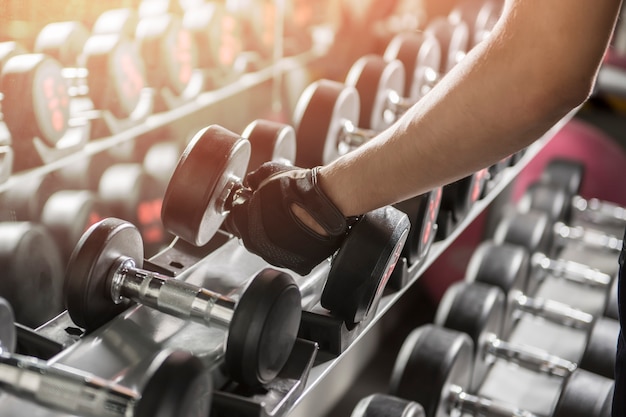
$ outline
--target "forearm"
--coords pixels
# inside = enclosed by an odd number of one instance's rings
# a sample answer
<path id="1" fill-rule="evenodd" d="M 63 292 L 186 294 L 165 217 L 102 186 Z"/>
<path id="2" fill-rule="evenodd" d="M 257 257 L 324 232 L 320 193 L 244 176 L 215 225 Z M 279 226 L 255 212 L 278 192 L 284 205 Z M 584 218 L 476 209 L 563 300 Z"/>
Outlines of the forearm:
<path id="1" fill-rule="evenodd" d="M 520 0 L 512 3 L 489 39 L 478 46 L 425 97 L 416 104 L 392 127 L 367 144 L 321 169 L 319 184 L 345 215 L 354 215 L 422 193 L 434 187 L 448 183 L 489 165 L 531 143 L 573 108 L 584 100 L 589 92 L 611 32 L 620 2 L 616 0 L 598 2 L 586 0 L 543 0 Z"/>

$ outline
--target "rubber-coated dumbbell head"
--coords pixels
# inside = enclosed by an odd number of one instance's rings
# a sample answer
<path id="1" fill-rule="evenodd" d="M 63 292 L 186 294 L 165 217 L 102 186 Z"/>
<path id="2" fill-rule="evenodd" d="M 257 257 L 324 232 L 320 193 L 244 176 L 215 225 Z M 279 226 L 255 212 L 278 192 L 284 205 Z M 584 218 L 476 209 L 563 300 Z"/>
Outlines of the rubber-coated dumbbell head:
<path id="1" fill-rule="evenodd" d="M 394 109 L 390 107 L 389 97 L 391 93 L 403 98 L 404 93 L 405 71 L 402 61 L 396 60 L 387 61 L 379 55 L 369 54 L 358 59 L 351 67 L 346 78 L 346 85 L 355 87 L 359 93 L 360 103 L 360 114 L 358 124 L 359 128 L 370 129 L 379 132 L 390 126 L 397 118 Z"/>
<path id="2" fill-rule="evenodd" d="M 79 59 L 82 53 L 84 45 L 89 36 L 89 31 L 81 22 L 75 21 L 67 21 L 65 22 L 54 22 L 47 25 L 40 31 L 35 41 L 34 52 L 42 53 L 52 57 L 57 60 L 65 67 L 73 67 L 79 64 Z"/>
<path id="3" fill-rule="evenodd" d="M 55 242 L 48 232 L 43 226 L 28 222 L 8 222 L 0 224 L 0 271 L 4 271 L 0 284 L 0 296 L 4 296 L 13 307 L 17 322 L 35 328 L 52 318 L 62 311 L 61 293 L 63 277 L 63 264 Z"/>
<path id="4" fill-rule="evenodd" d="M 68 265 L 63 289 L 65 305 L 74 323 L 87 330 L 94 330 L 109 321 L 128 307 L 128 302 L 113 303 L 110 292 L 111 278 L 109 272 L 117 259 L 123 256 L 133 259 L 140 268 L 144 264 L 143 243 L 141 237 L 136 228 L 129 223 L 112 218 L 108 218 L 91 226 L 80 239 L 71 255 Z"/>
<path id="5" fill-rule="evenodd" d="M 405 340 L 397 357 L 393 369 L 389 387 L 390 394 L 416 402 L 423 405 L 427 417 L 448 417 L 448 405 L 446 400 L 453 385 L 466 389 L 470 383 L 473 365 L 473 345 L 469 336 L 459 332 L 430 325 L 424 325 L 412 331 Z"/>
<path id="6" fill-rule="evenodd" d="M 14 351 L 17 341 L 14 320 L 15 320 L 12 307 L 6 299 L 0 297 L 0 352 L 5 353 L 11 353 Z"/>
<path id="7" fill-rule="evenodd" d="M 246 289 L 239 301 L 231 322 L 225 356 L 230 376 L 237 381 L 242 381 L 249 386 L 254 386 L 272 381 L 278 374 L 286 362 L 295 342 L 300 323 L 301 301 L 300 291 L 289 274 L 266 268 L 258 274 Z"/>
<path id="8" fill-rule="evenodd" d="M 119 34 L 92 35 L 86 43 L 84 48 L 85 66 L 88 71 L 87 82 L 90 97 L 97 109 L 107 109 L 116 117 L 122 119 L 129 118 L 137 108 L 140 102 L 142 91 L 146 85 L 146 75 L 143 61 L 132 41 Z"/>
<path id="9" fill-rule="evenodd" d="M 553 413 L 553 417 L 609 417 L 610 414 L 614 383 L 610 379 L 582 370 L 577 370 L 566 381 Z"/>
<path id="10" fill-rule="evenodd" d="M 439 70 L 440 74 L 445 74 L 451 70 L 465 55 L 469 48 L 470 33 L 466 22 L 458 22 L 454 24 L 444 17 L 437 17 L 430 22 L 426 28 L 425 32 L 435 37 L 438 41 L 441 47 L 442 55 L 442 65 Z"/>
<path id="11" fill-rule="evenodd" d="M 519 201 L 517 205 L 519 212 L 524 213 L 531 211 L 543 212 L 547 214 L 550 220 L 554 222 L 558 221 L 562 221 L 569 224 L 572 213 L 572 203 L 571 196 L 564 190 L 556 186 L 547 184 L 540 182 L 535 182 L 528 187 Z"/>
<path id="12" fill-rule="evenodd" d="M 526 213 L 521 213 L 512 211 L 506 214 L 498 224 L 493 239 L 496 244 L 509 243 L 522 246 L 527 249 L 530 253 L 541 252 L 548 255 L 552 252 L 553 234 L 552 228 L 553 224 L 547 213 L 536 211 L 530 211 Z"/>
<path id="13" fill-rule="evenodd" d="M 355 407 L 350 417 L 426 417 L 422 406 L 415 402 L 384 394 L 377 393 L 368 396 L 360 400 Z"/>
<path id="14" fill-rule="evenodd" d="M 406 215 L 393 207 L 387 206 L 364 214 L 352 228 L 334 257 L 321 298 L 321 305 L 343 319 L 349 326 L 362 321 L 367 318 L 377 304 L 398 260 L 408 235 L 410 224 Z"/>
<path id="15" fill-rule="evenodd" d="M 291 126 L 284 124 L 267 120 L 257 119 L 248 125 L 243 131 L 242 136 L 250 142 L 251 148 L 251 154 L 247 171 L 251 172 L 260 167 L 263 163 L 271 161 L 279 162 L 284 164 L 293 165 L 296 158 L 296 141 L 295 130 Z"/>
<path id="16" fill-rule="evenodd" d="M 129 8 L 121 8 L 115 9 L 107 10 L 100 14 L 94 23 L 92 29 L 92 34 L 117 34 L 129 39 L 134 38 L 137 24 L 138 22 L 138 15 L 137 11 Z"/>
<path id="17" fill-rule="evenodd" d="M 438 78 L 441 66 L 442 56 L 441 46 L 435 37 L 426 33 L 406 32 L 397 35 L 391 40 L 386 49 L 384 55 L 385 60 L 390 61 L 395 59 L 399 60 L 403 63 L 405 70 L 405 74 L 404 91 L 402 96 L 415 101 L 421 98 L 431 89 Z"/>
<path id="18" fill-rule="evenodd" d="M 212 395 L 212 379 L 210 375 L 205 369 L 200 359 L 187 352 L 179 351 L 161 351 L 153 360 L 146 372 L 146 381 L 142 391 L 141 397 L 137 404 L 134 415 L 138 417 L 170 417 L 175 415 L 183 417 L 204 416 L 209 415 Z"/>
<path id="19" fill-rule="evenodd" d="M 528 252 L 520 246 L 508 244 L 497 244 L 491 241 L 485 241 L 476 248 L 469 262 L 465 276 L 466 282 L 479 282 L 500 288 L 505 295 L 507 305 L 504 317 L 503 330 L 502 334 L 506 336 L 513 325 L 513 313 L 518 296 L 528 291 L 529 284 L 528 280 L 530 269 Z"/>
<path id="20" fill-rule="evenodd" d="M 18 184 L 7 189 L 0 194 L 0 215 L 3 220 L 10 221 L 39 221 L 41 217 L 43 209 L 50 196 L 62 189 L 65 185 L 58 177 L 55 173 L 45 175 L 38 175 L 25 178 L 20 180 Z"/>
<path id="21" fill-rule="evenodd" d="M 200 246 L 206 244 L 215 233 L 225 218 L 223 195 L 233 178 L 240 179 L 244 177 L 251 154 L 250 142 L 217 125 L 213 125 L 200 130 L 191 141 L 183 153 L 167 187 L 164 197 L 161 215 L 163 223 L 166 229 L 190 243 Z"/>
<path id="22" fill-rule="evenodd" d="M 26 54 L 15 56 L 8 60 L 2 71 L 1 81 L 4 97 L 2 104 L 4 120 L 14 140 L 19 139 L 30 139 L 36 137 L 42 140 L 46 145 L 54 147 L 67 131 L 69 120 L 69 99 L 66 83 L 61 74 L 62 68 L 58 61 L 42 54 Z"/>
<path id="23" fill-rule="evenodd" d="M 296 165 L 301 167 L 310 168 L 328 163 L 336 159 L 342 153 L 340 149 L 342 132 L 347 121 L 358 127 L 360 107 L 360 99 L 356 89 L 338 82 L 322 79 L 313 83 L 306 88 L 299 98 L 295 108 L 293 120 L 296 127 L 297 148 Z"/>
<path id="24" fill-rule="evenodd" d="M 547 184 L 550 184 L 563 189 L 570 197 L 579 194 L 585 174 L 585 167 L 583 163 L 575 160 L 560 158 L 555 158 L 548 163 L 541 174 L 540 181 Z"/>
<path id="25" fill-rule="evenodd" d="M 458 282 L 449 287 L 441 301 L 435 317 L 434 324 L 464 333 L 470 336 L 474 344 L 475 353 L 472 380 L 468 388 L 471 392 L 475 392 L 482 382 L 493 361 L 485 350 L 489 339 L 501 337 L 506 310 L 505 298 L 502 290 L 496 287 L 478 282 Z"/>
<path id="26" fill-rule="evenodd" d="M 618 301 L 619 279 L 614 275 L 611 285 L 607 294 L 607 298 L 605 308 L 603 313 L 605 317 L 611 318 L 615 320 L 619 320 L 619 306 Z"/>
<path id="27" fill-rule="evenodd" d="M 0 42 L 0 73 L 4 65 L 10 58 L 14 56 L 28 53 L 27 49 L 20 44 L 14 41 L 6 41 L 4 42 Z"/>
<path id="28" fill-rule="evenodd" d="M 584 351 L 579 363 L 579 367 L 588 371 L 610 378 L 615 378 L 614 373 L 616 358 L 616 349 L 620 328 L 618 320 L 608 318 L 598 317 L 590 328 L 587 337 L 587 343 Z"/>

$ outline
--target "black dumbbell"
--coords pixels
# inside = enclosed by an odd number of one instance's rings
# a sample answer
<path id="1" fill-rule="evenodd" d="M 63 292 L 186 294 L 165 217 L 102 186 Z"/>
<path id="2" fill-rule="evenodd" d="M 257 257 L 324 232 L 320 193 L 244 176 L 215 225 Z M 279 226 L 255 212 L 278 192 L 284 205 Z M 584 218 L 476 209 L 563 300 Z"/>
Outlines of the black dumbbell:
<path id="1" fill-rule="evenodd" d="M 4 121 L 11 135 L 12 145 L 15 155 L 13 167 L 15 171 L 31 168 L 57 159 L 80 149 L 89 139 L 90 124 L 85 120 L 70 119 L 70 102 L 66 82 L 62 75 L 62 65 L 53 58 L 40 54 L 22 54 L 11 57 L 5 64 L 0 75 L 3 96 L 2 101 L 2 113 Z"/>
<path id="2" fill-rule="evenodd" d="M 389 395 L 377 393 L 368 396 L 360 400 L 354 408 L 350 417 L 425 417 L 424 409 L 418 403 Z"/>
<path id="3" fill-rule="evenodd" d="M 188 352 L 178 351 L 161 351 L 151 359 L 146 374 L 142 379 L 140 392 L 135 390 L 77 369 L 48 363 L 39 359 L 13 353 L 16 338 L 11 307 L 6 301 L 0 298 L 0 363 L 4 370 L 0 385 L 4 392 L 54 411 L 87 417 L 99 417 L 103 415 L 143 417 L 160 417 L 209 415 L 212 393 L 212 380 L 201 361 Z"/>
<path id="4" fill-rule="evenodd" d="M 524 248 L 512 245 L 496 245 L 491 242 L 485 242 L 479 246 L 472 256 L 466 272 L 466 281 L 485 283 L 499 288 L 505 293 L 506 307 L 506 312 L 501 333 L 505 339 L 510 334 L 515 322 L 524 314 L 530 314 L 560 325 L 582 330 L 587 332 L 587 347 L 585 354 L 591 357 L 583 356 L 579 362 L 585 363 L 586 368 L 601 375 L 612 377 L 614 371 L 616 342 L 619 331 L 619 322 L 613 319 L 595 316 L 557 301 L 530 297 L 525 294 L 528 272 L 529 256 Z"/>
<path id="5" fill-rule="evenodd" d="M 235 380 L 250 386 L 256 386 L 272 381 L 285 363 L 295 342 L 301 315 L 301 297 L 297 286 L 289 275 L 275 270 L 266 269 L 258 273 L 251 281 L 240 298 L 236 300 L 183 281 L 141 269 L 143 260 L 143 244 L 138 230 L 128 222 L 113 218 L 108 218 L 94 225 L 85 233 L 76 247 L 68 264 L 64 291 L 65 303 L 72 320 L 78 325 L 89 331 L 99 327 L 126 309 L 131 301 L 150 307 L 167 314 L 203 324 L 227 328 L 228 334 L 225 346 L 225 360 L 230 376 Z"/>
<path id="6" fill-rule="evenodd" d="M 568 378 L 575 369 L 580 368 L 594 372 L 598 367 L 602 368 L 604 357 L 615 342 L 615 337 L 608 338 L 606 333 L 592 332 L 580 361 L 577 363 L 552 355 L 548 352 L 528 345 L 522 345 L 508 342 L 502 339 L 502 333 L 506 308 L 505 296 L 500 288 L 479 282 L 462 282 L 454 284 L 448 288 L 439 305 L 434 323 L 441 326 L 468 334 L 473 342 L 475 351 L 472 381 L 468 387 L 469 392 L 475 392 L 482 383 L 489 369 L 496 359 L 501 359 L 533 371 L 556 377 Z M 602 375 L 608 377 L 613 375 Z"/>
<path id="7" fill-rule="evenodd" d="M 468 392 L 472 375 L 474 348 L 471 339 L 464 333 L 431 325 L 426 325 L 414 330 L 405 340 L 394 365 L 390 383 L 390 394 L 420 403 L 424 408 L 427 417 L 445 417 L 453 415 L 461 415 L 491 417 L 515 416 L 536 417 L 535 413 L 521 409 L 513 405 L 474 395 Z M 609 417 L 613 392 L 613 381 L 609 379 L 577 368 L 567 379 L 551 413 L 551 417 Z"/>
<path id="8" fill-rule="evenodd" d="M 251 172 L 257 169 L 265 162 L 272 161 L 288 165 L 294 165 L 296 156 L 296 140 L 295 131 L 292 126 L 285 124 L 262 119 L 258 119 L 247 125 L 242 134 L 242 137 L 248 140 L 251 146 L 251 153 L 248 165 L 247 172 Z"/>
<path id="9" fill-rule="evenodd" d="M 197 246 L 205 245 L 214 235 L 230 211 L 231 207 L 249 196 L 251 191 L 243 186 L 242 181 L 250 156 L 250 142 L 215 124 L 199 131 L 184 151 L 165 193 L 161 217 L 166 230 Z M 371 307 L 375 305 L 397 261 L 408 234 L 409 222 L 405 215 L 389 206 L 366 214 L 355 223 L 333 259 L 321 300 L 322 306 L 350 324 L 360 322 L 370 313 Z M 233 226 L 228 230 L 237 230 Z"/>
<path id="10" fill-rule="evenodd" d="M 2 275 L 0 282 L 0 295 L 8 300 L 15 308 L 16 317 L 18 322 L 30 327 L 37 327 L 59 314 L 62 310 L 62 287 L 64 266 L 59 252 L 54 240 L 43 226 L 28 222 L 0 222 L 0 268 Z"/>

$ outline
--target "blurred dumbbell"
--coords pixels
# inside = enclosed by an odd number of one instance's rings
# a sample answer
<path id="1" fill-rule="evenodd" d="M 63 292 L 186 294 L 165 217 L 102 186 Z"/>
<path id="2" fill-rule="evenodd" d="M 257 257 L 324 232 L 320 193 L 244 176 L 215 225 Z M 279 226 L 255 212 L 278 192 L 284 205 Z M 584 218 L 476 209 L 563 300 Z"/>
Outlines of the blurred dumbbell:
<path id="1" fill-rule="evenodd" d="M 6 301 L 0 298 L 0 365 L 3 370 L 1 388 L 3 392 L 54 411 L 87 417 L 98 417 L 105 415 L 144 417 L 167 417 L 175 414 L 188 417 L 209 414 L 212 391 L 212 379 L 199 359 L 187 352 L 179 351 L 162 351 L 152 358 L 145 375 L 142 379 L 140 392 L 123 386 L 117 383 L 71 367 L 51 364 L 36 358 L 13 353 L 16 340 L 12 309 Z"/>
<path id="2" fill-rule="evenodd" d="M 578 364 L 555 356 L 546 351 L 527 345 L 521 345 L 505 341 L 502 337 L 503 322 L 506 311 L 506 302 L 504 294 L 500 288 L 479 282 L 457 282 L 448 288 L 439 305 L 434 323 L 440 326 L 468 334 L 472 340 L 475 349 L 472 381 L 468 387 L 469 392 L 476 392 L 492 365 L 498 358 L 536 372 L 557 377 L 568 378 L 575 369 L 580 368 L 595 372 L 596 369 L 601 368 L 607 354 L 615 343 L 615 338 L 606 338 L 606 334 L 592 332 L 589 340 Z M 614 376 L 610 375 L 602 375 L 610 378 Z"/>
<path id="3" fill-rule="evenodd" d="M 214 235 L 233 206 L 248 198 L 251 191 L 243 186 L 242 181 L 250 156 L 250 142 L 219 126 L 213 125 L 199 131 L 185 150 L 171 179 L 165 194 L 161 216 L 166 230 L 197 246 L 205 245 Z M 398 259 L 408 233 L 409 222 L 405 215 L 392 208 L 388 207 L 365 214 L 351 228 L 341 247 L 334 257 L 321 298 L 321 305 L 348 323 L 357 323 L 366 318 L 376 304 Z M 237 230 L 229 225 L 228 230 Z"/>
<path id="4" fill-rule="evenodd" d="M 183 27 L 181 17 L 171 14 L 163 14 L 140 18 L 136 30 L 136 39 L 138 43 L 140 53 L 145 65 L 148 85 L 157 91 L 156 111 L 169 110 L 175 108 L 196 97 L 204 89 L 204 76 L 197 70 L 199 52 L 193 36 L 190 31 Z"/>
<path id="5" fill-rule="evenodd" d="M 425 29 L 425 33 L 436 38 L 440 45 L 442 54 L 441 66 L 438 72 L 443 75 L 447 74 L 457 64 L 463 59 L 471 47 L 470 42 L 470 32 L 467 24 L 462 21 L 453 22 L 445 17 L 441 16 L 432 20 Z"/>
<path id="6" fill-rule="evenodd" d="M 585 363 L 586 368 L 598 374 L 613 378 L 619 321 L 603 317 L 597 317 L 559 302 L 541 298 L 532 298 L 525 294 L 529 261 L 528 254 L 524 248 L 512 245 L 496 245 L 490 242 L 485 242 L 473 254 L 466 272 L 466 281 L 484 283 L 500 288 L 505 293 L 506 309 L 502 331 L 503 338 L 508 337 L 516 321 L 524 314 L 529 314 L 560 325 L 582 330 L 587 332 L 587 348 L 583 357 L 580 362 Z"/>
<path id="7" fill-rule="evenodd" d="M 497 22 L 502 12 L 504 5 L 504 1 L 500 0 L 470 0 L 468 1 L 460 1 L 457 5 L 451 12 L 448 17 L 453 24 L 457 24 L 460 22 L 465 22 L 469 29 L 469 45 L 472 47 L 479 43 L 487 37 Z"/>
<path id="8" fill-rule="evenodd" d="M 536 414 L 509 404 L 471 394 L 468 390 L 470 386 L 473 366 L 474 347 L 472 341 L 466 334 L 432 325 L 426 325 L 414 330 L 405 340 L 395 362 L 390 383 L 390 394 L 417 402 L 423 406 L 427 417 L 444 417 L 457 415 L 495 417 L 512 416 L 536 417 Z M 613 392 L 613 381 L 609 379 L 577 368 L 567 379 L 551 413 L 551 417 L 609 417 Z"/>
<path id="9" fill-rule="evenodd" d="M 8 60 L 2 69 L 1 83 L 3 91 L 2 108 L 3 119 L 11 135 L 12 145 L 15 152 L 14 170 L 21 170 L 47 163 L 74 152 L 82 147 L 89 138 L 90 125 L 86 120 L 70 119 L 70 103 L 67 86 L 62 74 L 61 64 L 54 59 L 42 54 L 23 54 L 14 56 Z"/>
<path id="10" fill-rule="evenodd" d="M 160 215 L 164 197 L 165 184 L 145 170 L 143 165 L 139 163 L 119 163 L 111 166 L 103 173 L 100 179 L 97 194 L 105 212 L 111 216 L 123 219 L 132 223 L 140 230 L 146 254 L 150 257 L 167 245 L 171 241 L 171 237 L 164 230 Z"/>
<path id="11" fill-rule="evenodd" d="M 94 225 L 85 233 L 76 247 L 68 266 L 64 288 L 66 306 L 73 322 L 89 331 L 95 329 L 107 322 L 126 309 L 131 301 L 150 307 L 167 314 L 203 324 L 227 328 L 228 336 L 224 345 L 225 360 L 230 376 L 235 380 L 250 386 L 256 386 L 272 381 L 285 363 L 295 342 L 301 315 L 301 297 L 297 286 L 290 275 L 266 268 L 254 277 L 238 300 L 187 283 L 183 281 L 141 269 L 143 260 L 143 243 L 139 231 L 129 223 L 115 218 L 108 218 Z"/>
<path id="12" fill-rule="evenodd" d="M 43 226 L 28 222 L 0 222 L 0 268 L 2 275 L 0 282 L 0 296 L 6 298 L 15 308 L 16 320 L 20 323 L 33 328 L 37 327 L 59 314 L 62 310 L 62 284 L 64 267 L 57 246 L 47 230 Z"/>
<path id="13" fill-rule="evenodd" d="M 384 59 L 389 62 L 395 60 L 399 60 L 403 64 L 405 71 L 404 89 L 399 96 L 407 98 L 411 102 L 416 102 L 425 95 L 434 87 L 441 77 L 439 71 L 441 67 L 441 47 L 435 37 L 425 33 L 410 32 L 397 34 L 389 43 L 384 53 Z"/>
<path id="14" fill-rule="evenodd" d="M 134 39 L 136 28 L 139 18 L 138 12 L 136 10 L 128 8 L 119 8 L 107 10 L 100 14 L 92 26 L 92 35 L 113 34 L 117 34 L 128 39 Z"/>
<path id="15" fill-rule="evenodd" d="M 350 417 L 425 417 L 424 410 L 418 403 L 385 394 L 376 393 L 368 396 L 360 400 L 355 407 Z"/>
<path id="16" fill-rule="evenodd" d="M 554 159 L 547 164 L 538 182 L 533 184 L 529 187 L 520 203 L 525 205 L 525 209 L 536 209 L 543 210 L 551 214 L 554 218 L 570 224 L 574 215 L 578 215 L 582 218 L 592 223 L 611 225 L 622 228 L 626 225 L 626 209 L 614 203 L 593 198 L 586 199 L 578 194 L 584 177 L 584 167 L 581 162 L 565 159 Z"/>
<path id="17" fill-rule="evenodd" d="M 35 39 L 34 52 L 45 54 L 54 58 L 64 67 L 74 67 L 79 61 L 85 44 L 90 35 L 89 31 L 80 21 L 51 22 L 42 28 Z"/>

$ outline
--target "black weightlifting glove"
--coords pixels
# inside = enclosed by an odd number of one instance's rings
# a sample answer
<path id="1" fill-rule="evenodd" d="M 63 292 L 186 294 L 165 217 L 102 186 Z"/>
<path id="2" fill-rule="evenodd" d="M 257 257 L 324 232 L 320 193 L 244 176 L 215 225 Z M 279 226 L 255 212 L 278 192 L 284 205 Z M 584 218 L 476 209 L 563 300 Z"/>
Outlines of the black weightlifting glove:
<path id="1" fill-rule="evenodd" d="M 348 230 L 348 221 L 320 189 L 317 182 L 317 169 L 302 169 L 271 162 L 263 165 L 255 171 L 246 176 L 245 183 L 253 192 L 249 198 L 240 204 L 235 203 L 226 222 L 226 227 L 233 233 L 241 238 L 245 247 L 250 251 L 260 256 L 270 264 L 292 270 L 301 275 L 306 275 L 314 267 L 333 254 L 338 249 Z M 312 230 L 296 217 L 291 208 L 295 203 L 310 214 L 329 235 L 323 236 Z"/>

